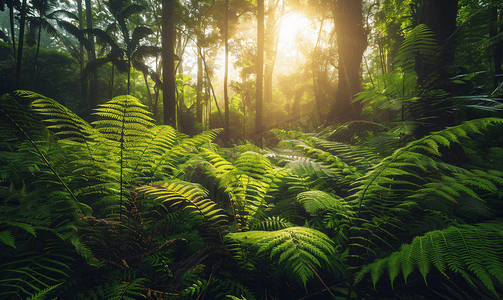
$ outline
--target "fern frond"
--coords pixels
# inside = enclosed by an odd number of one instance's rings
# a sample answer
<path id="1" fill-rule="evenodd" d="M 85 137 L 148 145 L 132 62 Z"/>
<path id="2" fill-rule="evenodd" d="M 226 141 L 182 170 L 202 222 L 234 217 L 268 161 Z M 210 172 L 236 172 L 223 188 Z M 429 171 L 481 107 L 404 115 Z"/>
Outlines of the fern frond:
<path id="1" fill-rule="evenodd" d="M 454 142 L 459 142 L 458 138 L 462 137 L 466 137 L 470 134 L 478 133 L 491 124 L 496 123 L 503 123 L 503 119 L 490 118 L 468 121 L 457 126 L 447 128 L 441 131 L 433 133 L 418 140 L 411 142 L 406 146 L 396 150 L 393 154 L 384 159 L 356 182 L 359 187 L 356 194 L 360 203 L 360 209 L 367 196 L 370 199 L 378 199 L 374 195 L 381 197 L 387 193 L 390 195 L 395 191 L 388 187 L 393 184 L 402 186 L 403 191 L 419 190 L 417 182 L 421 182 L 425 179 L 419 175 L 424 172 L 443 170 L 456 173 L 459 179 L 469 172 L 468 171 L 439 161 L 428 156 L 431 155 L 438 157 L 442 154 L 439 151 L 439 145 L 449 145 Z M 490 180 L 477 177 L 478 179 L 465 177 L 463 183 L 456 186 L 457 189 L 462 190 L 472 196 L 476 194 L 466 187 L 466 184 L 474 185 L 486 189 L 493 190 L 494 186 Z M 439 188 L 432 189 L 434 185 L 430 183 L 427 190 L 421 190 L 424 192 L 432 192 L 436 190 L 449 200 L 448 193 L 455 195 L 450 189 L 447 194 Z"/>
<path id="2" fill-rule="evenodd" d="M 410 31 L 405 39 L 402 43 L 394 60 L 395 64 L 402 67 L 405 71 L 413 71 L 415 67 L 417 55 L 421 55 L 422 63 L 427 66 L 433 64 L 433 60 L 438 49 L 435 34 L 426 24 L 419 24 L 411 31 Z"/>
<path id="3" fill-rule="evenodd" d="M 221 280 L 222 279 L 217 279 L 211 283 L 212 289 L 211 287 L 212 292 L 217 293 L 215 296 L 215 299 L 224 299 L 222 297 L 231 298 L 232 294 L 237 295 L 241 295 L 245 299 L 254 300 L 256 299 L 253 293 L 250 289 L 239 282 L 235 280 L 231 279 Z M 240 299 L 237 296 L 236 299 Z"/>
<path id="4" fill-rule="evenodd" d="M 144 286 L 145 278 L 138 278 L 128 282 L 118 281 L 108 282 L 104 284 L 97 286 L 90 290 L 85 294 L 78 294 L 77 297 L 78 299 L 109 300 L 116 300 L 120 299 L 129 300 L 137 299 L 139 297 L 146 299 Z"/>
<path id="5" fill-rule="evenodd" d="M 272 231 L 292 227 L 294 226 L 294 224 L 285 220 L 285 219 L 278 216 L 274 216 L 272 217 L 268 217 L 264 220 L 259 222 L 251 227 L 255 230 L 261 230 Z"/>
<path id="6" fill-rule="evenodd" d="M 47 128 L 55 130 L 55 134 L 63 138 L 80 142 L 85 142 L 95 131 L 92 126 L 69 109 L 50 98 L 31 92 L 26 91 L 22 94 L 36 100 L 31 103 L 31 109 L 40 115 L 44 116 L 44 121 L 51 124 Z"/>
<path id="7" fill-rule="evenodd" d="M 8 139 L 13 139 L 12 134 L 17 131 L 16 139 L 23 139 L 29 142 L 36 151 L 37 154 L 46 166 L 50 169 L 52 174 L 74 200 L 81 213 L 84 214 L 84 212 L 78 204 L 79 202 L 75 195 L 58 173 L 48 159 L 36 142 L 40 135 L 47 132 L 47 129 L 43 125 L 41 129 L 40 123 L 37 118 L 34 117 L 32 112 L 30 112 L 24 107 L 20 105 L 14 98 L 9 95 L 0 97 L 0 113 L 2 113 L 0 124 L 2 129 L 0 132 L 0 136 L 6 137 Z"/>
<path id="8" fill-rule="evenodd" d="M 46 295 L 56 288 L 60 286 L 63 282 L 56 285 L 51 286 L 37 293 L 26 299 L 27 300 L 45 300 L 48 295 Z"/>
<path id="9" fill-rule="evenodd" d="M 375 285 L 387 268 L 392 285 L 399 273 L 403 274 L 405 282 L 411 273 L 417 269 L 427 283 L 426 278 L 432 267 L 436 268 L 439 272 L 448 277 L 448 271 L 459 273 L 469 281 L 470 274 L 476 275 L 484 284 L 490 290 L 497 296 L 499 295 L 494 286 L 494 282 L 503 283 L 503 262 L 501 258 L 503 246 L 503 233 L 501 229 L 501 224 L 493 223 L 482 223 L 475 225 L 463 225 L 459 227 L 451 226 L 443 230 L 436 230 L 414 238 L 411 244 L 404 244 L 399 251 L 394 253 L 389 256 L 364 267 L 357 276 L 357 281 L 361 280 L 366 273 L 371 273 L 372 279 Z"/>
<path id="10" fill-rule="evenodd" d="M 158 184 L 151 186 L 143 186 L 138 188 L 137 190 L 146 194 L 154 196 L 155 200 L 170 206 L 180 207 L 185 210 L 187 210 L 206 226 L 212 228 L 222 231 L 228 223 L 228 217 L 221 208 L 219 208 L 217 204 L 207 198 L 207 191 L 203 190 L 199 185 L 181 181 L 169 181 L 169 182 Z"/>
<path id="11" fill-rule="evenodd" d="M 49 132 L 38 117 L 34 115 L 32 111 L 28 107 L 20 105 L 16 99 L 10 95 L 7 94 L 0 97 L 0 137 L 3 141 L 18 142 L 26 140 L 33 141 L 47 141 L 49 136 Z"/>
<path id="12" fill-rule="evenodd" d="M 14 248 L 16 248 L 15 245 L 15 238 L 11 230 L 4 230 L 0 232 L 0 242 L 4 243 L 5 244 Z"/>
<path id="13" fill-rule="evenodd" d="M 226 238 L 257 248 L 258 254 L 263 253 L 269 254 L 269 258 L 276 261 L 280 270 L 300 283 L 305 287 L 308 280 L 312 278 L 316 270 L 324 264 L 331 265 L 331 258 L 335 253 L 335 249 L 333 243 L 326 235 L 319 231 L 304 227 L 291 227 L 276 231 L 256 231 L 233 233 L 228 234 Z"/>
<path id="14" fill-rule="evenodd" d="M 335 195 L 331 195 L 325 192 L 321 191 L 307 191 L 297 195 L 297 200 L 304 205 L 304 207 L 309 214 L 315 215 L 322 211 L 336 211 L 342 214 L 351 215 L 352 213 L 352 207 L 346 203 L 346 201 L 341 197 Z"/>
<path id="15" fill-rule="evenodd" d="M 252 152 L 245 152 L 232 164 L 217 153 L 205 149 L 202 154 L 206 161 L 210 162 L 212 176 L 215 176 L 219 183 L 220 188 L 224 190 L 229 197 L 235 221 L 239 223 L 243 228 L 247 228 L 253 220 L 260 209 L 265 206 L 265 198 L 269 192 L 273 189 L 273 179 L 275 171 L 269 160 L 264 156 L 260 154 Z"/>

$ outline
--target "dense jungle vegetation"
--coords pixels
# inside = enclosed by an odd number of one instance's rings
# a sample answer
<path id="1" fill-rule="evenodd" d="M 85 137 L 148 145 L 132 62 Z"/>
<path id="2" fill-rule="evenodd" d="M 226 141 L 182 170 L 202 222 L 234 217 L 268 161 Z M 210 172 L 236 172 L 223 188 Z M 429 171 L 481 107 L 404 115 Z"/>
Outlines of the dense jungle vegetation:
<path id="1" fill-rule="evenodd" d="M 0 0 L 0 145 L 0 299 L 265 299 L 503 299 L 503 69 L 503 2 L 487 0 L 269 0 L 103 0 Z M 297 23 L 305 27 L 290 33 L 292 43 L 281 42 L 280 35 Z"/>

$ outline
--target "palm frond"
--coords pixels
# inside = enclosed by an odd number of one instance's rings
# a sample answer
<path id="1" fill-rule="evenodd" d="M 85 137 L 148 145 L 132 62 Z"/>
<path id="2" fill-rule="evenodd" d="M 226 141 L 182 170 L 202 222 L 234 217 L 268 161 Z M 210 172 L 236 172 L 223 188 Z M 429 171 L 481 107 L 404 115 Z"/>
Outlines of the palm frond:
<path id="1" fill-rule="evenodd" d="M 148 35 L 153 34 L 153 30 L 148 27 L 141 26 L 137 26 L 134 30 L 132 34 L 130 43 L 128 45 L 129 52 L 133 52 L 138 47 L 140 40 L 147 37 Z"/>

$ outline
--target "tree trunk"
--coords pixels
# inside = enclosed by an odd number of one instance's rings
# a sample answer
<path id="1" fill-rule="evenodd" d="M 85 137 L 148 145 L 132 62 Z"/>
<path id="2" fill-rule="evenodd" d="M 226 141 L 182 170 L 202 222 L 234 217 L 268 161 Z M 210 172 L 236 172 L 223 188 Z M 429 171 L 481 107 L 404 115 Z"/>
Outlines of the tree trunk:
<path id="1" fill-rule="evenodd" d="M 85 0 L 86 8 L 86 14 L 87 28 L 89 32 L 88 34 L 89 46 L 90 49 L 88 53 L 88 58 L 92 61 L 96 59 L 95 45 L 94 41 L 94 37 L 91 33 L 91 29 L 93 28 L 93 22 L 92 11 L 91 0 Z M 97 69 L 93 70 L 90 82 L 89 105 L 88 110 L 89 108 L 89 116 L 92 117 L 93 115 L 91 114 L 93 109 L 96 108 L 97 104 L 98 83 L 97 76 Z"/>
<path id="2" fill-rule="evenodd" d="M 344 123 L 358 117 L 363 107 L 362 103 L 351 103 L 356 94 L 360 92 L 360 66 L 363 54 L 367 46 L 367 30 L 363 27 L 362 0 L 340 0 L 334 2 L 334 16 L 335 30 L 337 37 L 338 52 L 339 56 L 338 77 L 338 88 L 335 101 L 327 117 L 326 125 L 338 123 Z"/>
<path id="3" fill-rule="evenodd" d="M 264 46 L 265 54 L 264 79 L 263 86 L 264 84 L 264 103 L 268 104 L 270 105 L 273 101 L 273 74 L 277 55 L 278 31 L 278 19 L 276 16 L 279 1 L 275 0 L 268 8 L 267 13 L 267 20 L 266 25 Z M 284 5 L 283 4 L 280 16 L 284 10 Z"/>
<path id="4" fill-rule="evenodd" d="M 83 25 L 83 15 L 82 0 L 77 0 L 77 4 L 79 21 L 79 30 L 83 30 L 84 26 Z M 82 75 L 81 78 L 81 93 L 82 101 L 86 102 L 87 100 L 87 81 Z M 80 74 L 83 74 L 82 73 L 84 69 L 84 45 L 80 42 L 79 53 Z"/>
<path id="5" fill-rule="evenodd" d="M 224 24 L 225 22 L 224 29 L 224 38 L 225 52 L 224 75 L 224 95 L 225 115 L 224 138 L 224 142 L 225 146 L 229 146 L 230 136 L 230 127 L 229 122 L 230 114 L 229 109 L 228 90 L 228 53 L 229 49 L 228 38 L 228 10 L 229 0 L 225 0 L 225 11 Z"/>
<path id="6" fill-rule="evenodd" d="M 493 47 L 493 60 L 495 69 L 494 72 L 494 89 L 496 89 L 502 81 L 503 72 L 502 68 L 503 48 L 503 42 L 498 42 Z M 497 35 L 498 31 L 496 26 L 498 23 L 498 8 L 495 4 L 495 6 L 491 8 L 491 19 L 490 36 L 491 38 Z M 500 35 L 503 31 L 503 23 L 499 29 Z"/>
<path id="7" fill-rule="evenodd" d="M 197 122 L 202 123 L 202 107 L 201 103 L 202 97 L 203 75 L 203 68 L 202 49 L 198 49 L 197 68 L 197 73 L 196 96 L 196 120 Z M 202 47 L 202 38 L 201 36 L 202 32 L 198 32 L 197 35 L 197 43 L 198 47 Z"/>
<path id="8" fill-rule="evenodd" d="M 15 31 L 14 24 L 14 5 L 13 1 L 8 1 L 7 4 L 9 8 L 9 12 L 10 28 L 11 37 L 12 41 L 13 53 L 14 60 L 16 61 L 16 49 L 15 34 L 14 29 Z"/>
<path id="9" fill-rule="evenodd" d="M 109 94 L 110 92 L 110 99 L 114 98 L 113 97 L 114 83 L 115 70 L 114 72 L 115 68 L 113 62 L 112 63 L 111 70 L 110 87 Z"/>
<path id="10" fill-rule="evenodd" d="M 146 72 L 143 72 L 143 75 L 147 91 L 149 107 L 152 111 L 153 109 L 153 104 L 152 97 L 148 81 L 148 76 Z"/>
<path id="11" fill-rule="evenodd" d="M 180 30 L 178 35 L 177 50 L 177 55 L 180 59 L 178 64 L 177 67 L 178 74 L 183 76 L 184 71 L 183 70 L 183 61 L 182 59 L 183 55 L 182 44 L 182 33 Z M 178 103 L 180 110 L 181 108 L 185 109 L 184 97 L 184 93 L 185 87 L 184 85 L 181 90 L 181 94 L 180 94 Z"/>
<path id="12" fill-rule="evenodd" d="M 264 43 L 264 0 L 258 0 L 258 4 L 257 6 L 258 10 L 257 23 L 257 57 L 256 70 L 257 74 L 256 83 L 256 111 L 255 130 L 256 132 L 255 143 L 258 147 L 262 148 L 262 116 L 263 84 Z"/>
<path id="13" fill-rule="evenodd" d="M 163 99 L 164 115 L 163 122 L 165 125 L 169 125 L 176 129 L 176 89 L 174 57 L 174 41 L 173 37 L 174 29 L 174 13 L 175 5 L 174 0 L 162 0 L 162 38 L 163 72 Z"/>
<path id="14" fill-rule="evenodd" d="M 17 90 L 21 88 L 21 76 L 22 56 L 24 40 L 25 23 L 26 17 L 26 0 L 23 0 L 22 3 L 21 10 L 20 15 L 21 13 L 20 26 L 19 38 L 18 51 L 16 65 L 15 90 Z"/>
<path id="15" fill-rule="evenodd" d="M 446 0 L 442 1 L 434 0 L 422 0 L 417 15 L 417 24 L 425 24 L 436 34 L 439 47 L 438 57 L 434 65 L 430 68 L 424 68 L 420 62 L 420 58 L 416 58 L 417 83 L 427 91 L 432 85 L 436 89 L 443 89 L 449 93 L 449 87 L 441 83 L 454 75 L 445 72 L 445 67 L 454 64 L 455 52 L 456 45 L 455 40 L 449 38 L 456 29 L 457 8 L 458 0 Z M 451 110 L 452 102 L 443 98 L 440 99 L 424 96 L 411 111 L 411 118 L 416 121 L 422 123 L 414 131 L 415 138 L 420 138 L 433 131 L 437 131 L 449 126 L 455 125 L 454 115 Z M 432 81 L 431 73 L 436 73 L 434 80 Z"/>
<path id="16" fill-rule="evenodd" d="M 421 0 L 418 15 L 418 24 L 425 24 L 436 34 L 438 44 L 440 48 L 439 55 L 436 65 L 433 70 L 427 70 L 416 68 L 416 70 L 418 77 L 418 83 L 422 85 L 428 74 L 443 67 L 454 63 L 456 43 L 455 45 L 455 39 L 448 39 L 456 29 L 456 24 L 458 0 L 445 0 L 441 1 L 435 0 Z"/>
<path id="17" fill-rule="evenodd" d="M 324 20 L 324 16 L 321 20 L 320 24 L 320 28 L 315 45 L 313 52 L 312 65 L 312 70 L 313 88 L 315 96 L 316 106 L 317 104 L 316 111 L 317 120 L 318 124 L 320 124 L 322 119 L 322 111 L 321 96 L 322 92 L 321 87 L 318 91 L 316 79 L 317 68 L 316 68 L 318 64 L 317 62 L 317 58 L 318 52 L 317 53 L 318 46 L 321 36 Z"/>
<path id="18" fill-rule="evenodd" d="M 38 12 L 40 13 L 40 21 L 38 31 L 38 36 L 36 53 L 34 59 L 32 75 L 32 90 L 35 90 L 36 77 L 37 63 L 39 54 L 41 38 L 42 28 L 41 20 L 42 22 L 42 12 Z"/>

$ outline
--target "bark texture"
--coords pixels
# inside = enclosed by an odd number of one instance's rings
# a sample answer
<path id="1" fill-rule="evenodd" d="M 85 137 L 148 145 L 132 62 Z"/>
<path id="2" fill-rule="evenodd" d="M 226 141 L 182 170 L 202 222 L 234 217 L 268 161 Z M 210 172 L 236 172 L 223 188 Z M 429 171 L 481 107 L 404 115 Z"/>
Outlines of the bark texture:
<path id="1" fill-rule="evenodd" d="M 176 94 L 174 54 L 174 21 L 173 21 L 175 5 L 174 0 L 162 0 L 162 37 L 163 71 L 163 101 L 164 115 L 163 122 L 165 125 L 169 125 L 176 129 Z"/>
<path id="2" fill-rule="evenodd" d="M 338 123 L 344 123 L 358 117 L 363 107 L 362 103 L 351 103 L 356 94 L 360 92 L 360 86 L 361 82 L 360 69 L 363 54 L 368 45 L 367 40 L 367 31 L 364 26 L 362 7 L 362 0 L 334 0 L 334 15 L 335 30 L 337 37 L 338 52 L 339 56 L 338 73 L 338 87 L 335 101 L 327 117 L 326 125 Z"/>

